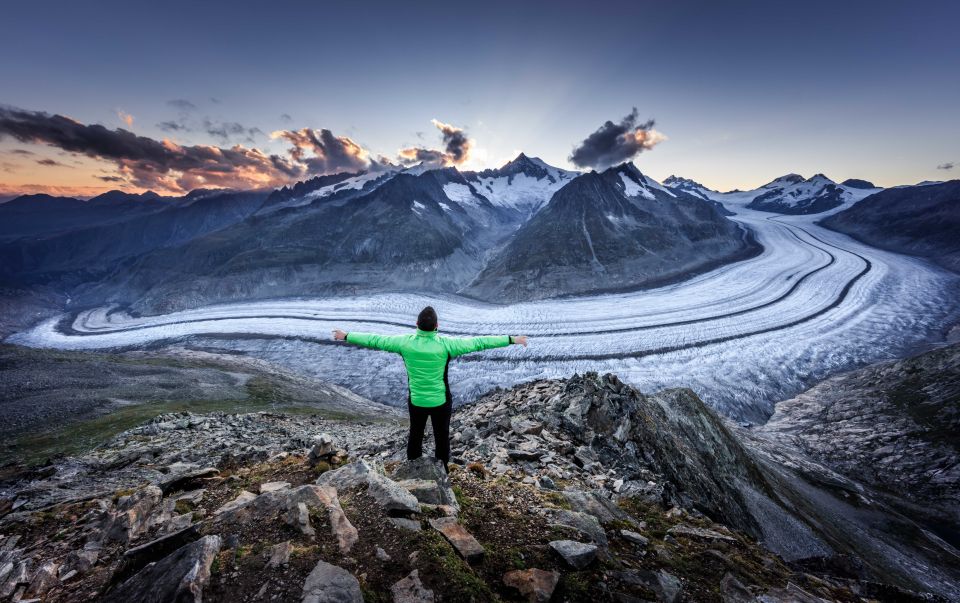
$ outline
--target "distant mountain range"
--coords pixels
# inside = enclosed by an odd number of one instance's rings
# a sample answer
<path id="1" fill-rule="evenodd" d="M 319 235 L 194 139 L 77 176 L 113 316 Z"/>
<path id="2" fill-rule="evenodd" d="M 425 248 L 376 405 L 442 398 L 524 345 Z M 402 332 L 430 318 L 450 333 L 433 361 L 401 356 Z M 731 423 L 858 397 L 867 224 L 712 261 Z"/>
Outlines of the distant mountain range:
<path id="1" fill-rule="evenodd" d="M 855 205 L 825 218 L 819 223 L 831 229 L 845 233 L 873 246 L 897 252 L 926 257 L 955 272 L 960 272 L 960 179 L 945 182 L 896 187 L 871 195 Z"/>
<path id="2" fill-rule="evenodd" d="M 751 209 L 784 214 L 812 214 L 821 213 L 845 205 L 850 205 L 882 189 L 865 180 L 850 179 L 838 184 L 820 173 L 806 179 L 798 174 L 789 174 L 780 177 L 756 189 L 749 191 L 734 191 L 723 193 L 709 189 L 694 181 L 676 176 L 669 177 L 664 181 L 665 185 L 675 190 L 679 190 L 703 199 L 726 203 L 742 204 Z"/>
<path id="3" fill-rule="evenodd" d="M 500 168 L 475 172 L 424 165 L 322 176 L 273 191 L 198 190 L 180 197 L 112 192 L 87 200 L 30 194 L 0 205 L 0 285 L 21 289 L 42 285 L 81 304 L 125 303 L 142 312 L 166 311 L 220 301 L 302 295 L 325 295 L 393 290 L 456 292 L 497 303 L 580 293 L 656 286 L 680 280 L 760 251 L 747 230 L 728 218 L 739 207 L 782 213 L 818 213 L 846 208 L 881 191 L 866 181 L 848 180 L 838 184 L 820 174 L 808 179 L 790 173 L 752 191 L 716 192 L 688 179 L 672 176 L 659 184 L 628 163 L 600 172 L 579 173 L 560 169 L 522 153 Z M 891 189 L 883 195 L 911 195 L 908 189 Z M 934 227 L 918 216 L 918 231 Z M 903 242 L 904 251 L 921 249 Z M 936 254 L 940 243 L 923 253 Z"/>

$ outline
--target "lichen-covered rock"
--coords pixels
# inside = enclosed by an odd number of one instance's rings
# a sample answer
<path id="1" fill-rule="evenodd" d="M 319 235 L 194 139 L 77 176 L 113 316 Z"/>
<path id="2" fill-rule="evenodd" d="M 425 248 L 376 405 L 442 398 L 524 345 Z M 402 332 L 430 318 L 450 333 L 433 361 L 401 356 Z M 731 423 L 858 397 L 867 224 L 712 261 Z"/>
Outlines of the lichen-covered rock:
<path id="1" fill-rule="evenodd" d="M 393 599 L 393 603 L 433 603 L 435 599 L 433 591 L 425 588 L 420 580 L 418 570 L 414 569 L 409 575 L 392 585 L 391 592 Z"/>
<path id="2" fill-rule="evenodd" d="M 565 562 L 573 568 L 579 570 L 586 568 L 596 557 L 598 549 L 597 545 L 582 543 L 570 540 L 550 541 L 549 545 L 554 551 L 562 557 Z"/>
<path id="3" fill-rule="evenodd" d="M 560 573 L 553 571 L 547 571 L 534 568 L 523 570 L 514 570 L 506 573 L 503 577 L 504 584 L 517 590 L 531 603 L 548 603 L 551 598 L 560 578 Z"/>

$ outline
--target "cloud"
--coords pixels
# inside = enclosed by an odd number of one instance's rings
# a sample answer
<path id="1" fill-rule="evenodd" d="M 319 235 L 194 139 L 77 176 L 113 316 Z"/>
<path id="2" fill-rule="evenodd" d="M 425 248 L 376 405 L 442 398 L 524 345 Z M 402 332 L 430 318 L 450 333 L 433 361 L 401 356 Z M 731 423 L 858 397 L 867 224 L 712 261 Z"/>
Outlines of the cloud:
<path id="1" fill-rule="evenodd" d="M 99 175 L 95 177 L 102 181 L 112 183 L 123 183 L 127 181 L 121 176 L 109 176 L 111 175 L 99 176 Z"/>
<path id="2" fill-rule="evenodd" d="M 280 115 L 280 120 L 288 123 L 293 121 L 293 119 L 289 114 L 285 113 L 284 113 Z"/>
<path id="3" fill-rule="evenodd" d="M 22 143 L 42 143 L 69 152 L 113 162 L 118 175 L 132 186 L 175 192 L 182 192 L 201 187 L 218 188 L 253 188 L 278 186 L 314 175 L 371 167 L 366 151 L 348 138 L 335 136 L 328 130 L 275 131 L 273 137 L 285 139 L 293 145 L 286 157 L 239 145 L 227 148 L 207 145 L 181 145 L 166 139 L 160 141 L 135 134 L 122 128 L 113 129 L 97 124 L 84 124 L 64 116 L 0 106 L 0 139 L 8 136 Z"/>
<path id="4" fill-rule="evenodd" d="M 271 138 L 284 140 L 292 145 L 289 154 L 293 162 L 306 166 L 307 171 L 312 174 L 321 174 L 370 169 L 371 163 L 368 152 L 348 137 L 334 135 L 330 130 L 324 129 L 317 130 L 308 128 L 297 130 L 282 130 L 271 132 Z"/>
<path id="5" fill-rule="evenodd" d="M 641 152 L 649 150 L 667 138 L 652 127 L 656 124 L 652 119 L 640 124 L 637 123 L 638 115 L 637 109 L 633 108 L 631 112 L 618 123 L 608 121 L 576 146 L 569 157 L 570 162 L 579 167 L 587 167 L 600 169 L 628 161 Z"/>
<path id="6" fill-rule="evenodd" d="M 253 127 L 246 127 L 237 122 L 216 122 L 206 118 L 203 121 L 203 126 L 206 133 L 213 137 L 218 139 L 225 144 L 235 137 L 237 137 L 251 143 L 255 142 L 255 136 L 264 134 L 259 128 Z"/>
<path id="7" fill-rule="evenodd" d="M 937 165 L 937 169 L 942 170 L 951 170 L 955 167 L 955 163 L 953 162 L 948 162 L 941 164 Z"/>
<path id="8" fill-rule="evenodd" d="M 169 132 L 185 131 L 189 131 L 189 128 L 184 124 L 180 122 L 172 121 L 165 121 L 157 124 L 157 127 L 164 131 Z"/>
<path id="9" fill-rule="evenodd" d="M 37 164 L 50 167 L 62 167 L 71 168 L 73 167 L 49 158 L 42 159 L 36 160 Z"/>
<path id="10" fill-rule="evenodd" d="M 8 151 L 13 154 L 23 155 L 25 156 L 34 155 L 35 153 L 26 149 L 15 149 L 11 151 Z"/>
<path id="11" fill-rule="evenodd" d="M 473 147 L 473 141 L 468 138 L 464 130 L 455 126 L 433 119 L 432 123 L 441 133 L 444 149 L 440 150 L 423 147 L 410 147 L 402 149 L 398 152 L 398 160 L 405 165 L 410 165 L 421 162 L 445 166 L 459 165 L 467 161 L 470 156 L 470 152 Z M 417 131 L 418 138 L 423 138 L 422 133 Z"/>
<path id="12" fill-rule="evenodd" d="M 127 125 L 127 127 L 132 127 L 134 121 L 134 117 L 130 114 L 125 112 L 122 110 L 118 110 L 117 115 L 121 121 Z"/>
<path id="13" fill-rule="evenodd" d="M 196 105 L 188 100 L 184 99 L 175 99 L 167 101 L 168 105 L 173 107 L 180 111 L 184 112 L 188 112 L 197 109 Z"/>

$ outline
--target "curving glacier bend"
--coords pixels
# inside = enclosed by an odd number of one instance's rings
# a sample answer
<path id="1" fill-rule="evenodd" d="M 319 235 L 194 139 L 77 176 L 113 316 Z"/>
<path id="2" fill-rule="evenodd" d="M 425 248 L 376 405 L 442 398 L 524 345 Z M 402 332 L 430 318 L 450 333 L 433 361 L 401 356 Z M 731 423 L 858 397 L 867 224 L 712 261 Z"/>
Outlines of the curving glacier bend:
<path id="1" fill-rule="evenodd" d="M 225 304 L 156 316 L 135 317 L 113 306 L 48 320 L 7 340 L 27 346 L 72 349 L 134 348 L 172 342 L 245 352 L 341 384 L 372 398 L 394 404 L 405 403 L 405 378 L 399 359 L 330 342 L 332 328 L 397 333 L 408 331 L 418 311 L 427 304 L 437 307 L 445 334 L 529 334 L 532 342 L 527 350 L 516 346 L 460 359 L 450 365 L 451 385 L 458 400 L 498 387 L 540 377 L 558 377 L 588 370 L 613 373 L 646 391 L 679 386 L 690 387 L 721 412 L 738 419 L 764 421 L 775 404 L 834 372 L 903 354 L 930 339 L 938 339 L 958 315 L 960 277 L 917 259 L 875 249 L 812 223 L 823 216 L 777 216 L 728 202 L 737 220 L 753 230 L 765 250 L 760 255 L 660 289 L 503 305 L 486 304 L 456 296 L 429 296 L 405 293 Z"/>

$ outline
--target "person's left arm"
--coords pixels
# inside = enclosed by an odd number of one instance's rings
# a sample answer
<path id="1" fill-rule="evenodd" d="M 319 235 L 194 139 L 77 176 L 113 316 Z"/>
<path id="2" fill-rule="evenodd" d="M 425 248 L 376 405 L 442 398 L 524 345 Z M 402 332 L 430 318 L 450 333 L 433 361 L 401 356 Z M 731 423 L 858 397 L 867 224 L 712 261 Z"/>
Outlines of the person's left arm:
<path id="1" fill-rule="evenodd" d="M 482 336 L 466 338 L 459 338 L 455 337 L 447 338 L 443 338 L 444 342 L 451 357 L 455 357 L 474 352 L 501 347 L 505 347 L 512 344 L 527 346 L 527 336 Z"/>

